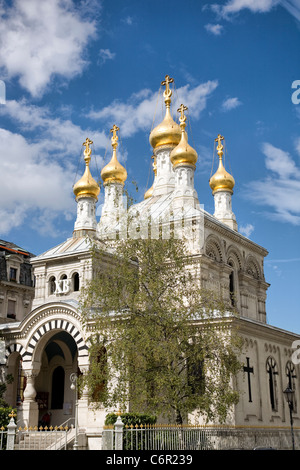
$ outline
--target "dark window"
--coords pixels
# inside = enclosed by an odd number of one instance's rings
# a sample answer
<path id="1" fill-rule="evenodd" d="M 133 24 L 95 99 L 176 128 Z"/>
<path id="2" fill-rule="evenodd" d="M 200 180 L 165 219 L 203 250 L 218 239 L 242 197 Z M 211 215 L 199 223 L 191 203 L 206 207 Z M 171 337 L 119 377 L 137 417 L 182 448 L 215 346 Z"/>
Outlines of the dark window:
<path id="1" fill-rule="evenodd" d="M 234 273 L 233 270 L 230 274 L 229 278 L 230 286 L 230 295 L 231 305 L 234 306 L 235 306 L 235 297 L 234 280 Z"/>
<path id="2" fill-rule="evenodd" d="M 16 282 L 17 280 L 17 269 L 15 268 L 10 268 L 10 281 L 12 281 Z"/>
<path id="3" fill-rule="evenodd" d="M 63 367 L 59 366 L 53 371 L 52 382 L 51 404 L 51 409 L 63 409 L 64 397 L 64 389 L 65 373 Z"/>
<path id="4" fill-rule="evenodd" d="M 55 278 L 53 275 L 49 280 L 49 295 L 54 294 L 56 288 L 55 283 Z"/>
<path id="5" fill-rule="evenodd" d="M 294 364 L 293 365 L 292 361 L 288 361 L 286 365 L 286 373 L 288 381 L 288 387 L 293 390 L 295 391 L 296 387 L 296 377 L 297 379 L 296 370 Z M 297 395 L 294 392 L 292 407 L 293 411 L 296 412 L 297 410 L 297 404 L 295 395 Z"/>
<path id="6" fill-rule="evenodd" d="M 277 411 L 277 407 L 276 390 L 277 386 L 276 377 L 278 374 L 277 365 L 275 360 L 273 357 L 269 357 L 267 361 L 267 371 L 269 379 L 269 395 L 270 399 L 271 407 L 273 411 Z"/>
<path id="7" fill-rule="evenodd" d="M 79 275 L 77 272 L 73 274 L 73 290 L 75 291 L 79 291 Z"/>
<path id="8" fill-rule="evenodd" d="M 8 318 L 16 319 L 16 301 L 14 300 L 8 300 L 7 317 Z"/>

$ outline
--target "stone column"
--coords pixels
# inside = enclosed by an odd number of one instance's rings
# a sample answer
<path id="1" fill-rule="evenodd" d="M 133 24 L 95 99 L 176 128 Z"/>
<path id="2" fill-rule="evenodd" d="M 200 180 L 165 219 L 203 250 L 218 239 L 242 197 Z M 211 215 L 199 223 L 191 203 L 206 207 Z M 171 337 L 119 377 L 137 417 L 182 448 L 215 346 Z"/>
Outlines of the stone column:
<path id="1" fill-rule="evenodd" d="M 123 429 L 124 425 L 121 419 L 121 416 L 119 415 L 116 422 L 114 426 L 115 434 L 115 450 L 123 450 Z"/>
<path id="2" fill-rule="evenodd" d="M 15 441 L 15 437 L 17 425 L 16 425 L 14 420 L 15 414 L 13 411 L 9 416 L 11 417 L 10 421 L 7 427 L 7 439 L 6 450 L 14 450 Z"/>
<path id="3" fill-rule="evenodd" d="M 82 427 L 86 428 L 88 425 L 88 390 L 86 386 L 85 386 L 82 391 L 80 399 L 78 399 L 78 428 Z M 89 367 L 87 364 L 83 365 L 84 364 L 79 364 L 79 367 L 82 373 L 85 375 L 89 373 Z"/>
<path id="4" fill-rule="evenodd" d="M 38 404 L 35 399 L 36 398 L 35 379 L 38 375 L 40 370 L 40 366 L 33 369 L 33 365 L 31 363 L 31 368 L 27 369 L 24 368 L 25 376 L 27 380 L 26 385 L 24 392 L 24 400 L 21 408 L 18 413 L 19 414 L 18 419 L 20 421 L 20 425 L 30 427 L 38 426 L 38 414 L 39 416 Z"/>

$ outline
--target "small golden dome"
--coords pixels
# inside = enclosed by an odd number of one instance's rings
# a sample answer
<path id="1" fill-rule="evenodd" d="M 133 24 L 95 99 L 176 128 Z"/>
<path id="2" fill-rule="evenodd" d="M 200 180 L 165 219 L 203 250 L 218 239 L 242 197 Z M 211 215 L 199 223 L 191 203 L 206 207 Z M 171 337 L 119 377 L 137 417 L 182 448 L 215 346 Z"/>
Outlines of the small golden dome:
<path id="1" fill-rule="evenodd" d="M 166 74 L 165 80 L 161 82 L 161 85 L 166 85 L 166 89 L 163 94 L 165 99 L 166 111 L 165 116 L 163 120 L 159 125 L 154 128 L 150 134 L 149 141 L 151 146 L 155 149 L 161 146 L 176 146 L 180 142 L 181 134 L 180 127 L 173 119 L 170 112 L 170 107 L 172 91 L 169 87 L 169 83 L 175 81 Z"/>
<path id="2" fill-rule="evenodd" d="M 153 193 L 154 186 L 154 182 L 151 187 L 146 191 L 144 195 L 144 199 L 147 199 L 151 197 Z M 156 177 L 157 173 L 157 166 L 156 159 L 155 155 L 151 157 L 154 159 L 153 164 L 153 168 L 154 174 Z"/>
<path id="3" fill-rule="evenodd" d="M 83 144 L 86 148 L 84 152 L 84 158 L 86 165 L 85 171 L 81 179 L 74 185 L 73 189 L 74 195 L 75 193 L 76 198 L 81 197 L 93 197 L 96 199 L 100 192 L 100 188 L 99 186 L 92 176 L 90 172 L 89 166 L 91 158 L 92 149 L 88 146 L 94 143 L 86 137 L 86 140 Z"/>
<path id="4" fill-rule="evenodd" d="M 170 155 L 170 159 L 174 167 L 181 164 L 189 165 L 195 168 L 198 157 L 197 153 L 188 143 L 187 134 L 185 130 L 186 124 L 186 117 L 183 112 L 189 108 L 185 107 L 182 103 L 178 110 L 181 114 L 180 121 L 181 135 L 181 139 L 178 145 L 171 151 Z"/>
<path id="5" fill-rule="evenodd" d="M 217 139 L 215 139 L 218 143 L 217 149 L 219 157 L 219 166 L 215 174 L 210 178 L 209 183 L 212 190 L 213 194 L 218 191 L 228 191 L 233 193 L 233 188 L 235 184 L 235 181 L 232 175 L 229 174 L 224 168 L 222 159 L 223 155 L 223 146 L 220 142 L 225 138 L 219 134 Z"/>
<path id="6" fill-rule="evenodd" d="M 116 133 L 119 129 L 115 124 L 111 130 L 113 134 L 111 139 L 113 151 L 112 157 L 109 163 L 102 169 L 101 174 L 102 179 L 105 184 L 115 182 L 119 183 L 124 184 L 127 178 L 127 172 L 125 168 L 120 164 L 117 158 L 116 151 L 118 144 L 118 137 Z"/>

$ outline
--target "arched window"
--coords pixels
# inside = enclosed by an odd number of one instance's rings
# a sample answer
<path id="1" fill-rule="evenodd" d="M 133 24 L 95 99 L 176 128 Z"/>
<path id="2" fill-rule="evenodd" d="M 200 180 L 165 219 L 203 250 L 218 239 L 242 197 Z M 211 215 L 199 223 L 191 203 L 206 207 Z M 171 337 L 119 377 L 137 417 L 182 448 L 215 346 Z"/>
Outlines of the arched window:
<path id="1" fill-rule="evenodd" d="M 73 290 L 75 291 L 79 291 L 79 274 L 76 272 L 75 272 L 72 277 L 73 283 Z"/>
<path id="2" fill-rule="evenodd" d="M 296 370 L 294 364 L 293 365 L 292 361 L 288 361 L 286 365 L 286 366 L 287 386 L 291 389 L 295 391 L 296 389 L 296 377 L 297 379 Z M 297 403 L 295 397 L 296 394 L 294 392 L 293 397 L 293 411 L 296 412 L 297 410 Z"/>
<path id="3" fill-rule="evenodd" d="M 276 362 L 274 358 L 270 356 L 267 360 L 266 368 L 268 376 L 269 382 L 269 394 L 271 407 L 273 411 L 277 411 L 278 407 L 277 402 L 277 385 L 276 376 L 278 375 L 278 371 Z"/>
<path id="4" fill-rule="evenodd" d="M 64 367 L 58 366 L 53 372 L 52 379 L 52 383 L 51 404 L 51 409 L 61 409 L 63 408 L 64 398 L 64 392 L 65 372 L 63 368 Z"/>
<path id="5" fill-rule="evenodd" d="M 55 276 L 51 276 L 49 280 L 49 295 L 50 295 L 54 294 L 56 289 L 55 281 L 55 279 L 56 281 Z"/>

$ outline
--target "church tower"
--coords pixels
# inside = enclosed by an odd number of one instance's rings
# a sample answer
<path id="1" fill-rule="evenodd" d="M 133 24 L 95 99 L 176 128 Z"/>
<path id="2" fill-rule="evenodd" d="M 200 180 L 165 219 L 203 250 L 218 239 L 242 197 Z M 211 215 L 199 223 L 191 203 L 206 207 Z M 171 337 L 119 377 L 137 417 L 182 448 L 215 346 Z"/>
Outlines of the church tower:
<path id="1" fill-rule="evenodd" d="M 86 140 L 83 144 L 85 147 L 84 154 L 84 158 L 86 165 L 85 171 L 81 179 L 74 185 L 73 190 L 76 198 L 77 206 L 77 218 L 75 222 L 73 236 L 75 238 L 81 237 L 87 235 L 94 236 L 96 232 L 96 228 L 97 224 L 96 219 L 96 205 L 100 191 L 100 187 L 99 186 L 92 176 L 89 168 L 92 150 L 91 150 L 90 146 L 93 142 L 87 137 Z"/>
<path id="2" fill-rule="evenodd" d="M 198 157 L 197 153 L 188 143 L 188 138 L 185 130 L 186 126 L 186 117 L 184 113 L 188 108 L 182 104 L 177 111 L 180 113 L 180 119 L 181 139 L 178 145 L 171 151 L 170 156 L 171 163 L 172 163 L 175 175 L 175 184 L 173 204 L 173 208 L 185 207 L 195 207 L 198 202 L 199 204 L 197 193 L 194 187 L 194 174 Z"/>
<path id="3" fill-rule="evenodd" d="M 101 217 L 97 230 L 100 237 L 108 234 L 110 230 L 115 228 L 117 223 L 120 226 L 122 217 L 125 215 L 126 207 L 124 206 L 123 195 L 123 190 L 124 184 L 127 178 L 127 171 L 119 162 L 117 158 L 118 137 L 117 132 L 120 128 L 114 125 L 110 132 L 113 134 L 111 138 L 112 150 L 112 157 L 109 163 L 101 170 L 101 176 L 103 181 L 105 194 L 104 195 L 104 205 L 103 205 Z"/>
<path id="4" fill-rule="evenodd" d="M 158 196 L 172 192 L 175 186 L 175 177 L 170 158 L 170 151 L 179 144 L 181 137 L 181 130 L 178 124 L 172 118 L 170 110 L 172 91 L 169 85 L 175 81 L 166 74 L 165 80 L 161 82 L 161 85 L 165 86 L 166 88 L 163 94 L 166 108 L 165 116 L 162 122 L 152 130 L 149 138 L 150 144 L 153 148 L 154 154 L 156 158 L 157 172 L 155 186 L 153 190 L 153 196 Z"/>
<path id="5" fill-rule="evenodd" d="M 235 216 L 232 210 L 232 196 L 235 183 L 234 177 L 226 171 L 223 165 L 223 143 L 224 137 L 219 134 L 215 141 L 218 142 L 217 151 L 219 158 L 219 165 L 215 174 L 211 177 L 209 182 L 214 198 L 215 208 L 214 217 L 237 232 L 238 228 Z"/>

